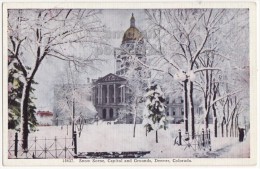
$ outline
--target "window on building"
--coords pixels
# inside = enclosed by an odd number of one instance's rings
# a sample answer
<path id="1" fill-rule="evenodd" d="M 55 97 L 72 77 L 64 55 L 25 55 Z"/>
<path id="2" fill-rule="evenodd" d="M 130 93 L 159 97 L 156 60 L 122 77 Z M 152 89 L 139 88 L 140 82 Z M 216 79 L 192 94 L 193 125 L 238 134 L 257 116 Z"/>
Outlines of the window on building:
<path id="1" fill-rule="evenodd" d="M 181 101 L 182 104 L 184 102 L 182 98 Z"/>
<path id="2" fill-rule="evenodd" d="M 106 109 L 103 109 L 103 119 L 106 119 Z"/>
<path id="3" fill-rule="evenodd" d="M 169 112 L 167 110 L 166 115 L 169 116 Z"/>
<path id="4" fill-rule="evenodd" d="M 172 115 L 175 116 L 176 112 L 175 114 L 175 110 L 173 110 Z"/>
<path id="5" fill-rule="evenodd" d="M 116 111 L 116 117 L 120 116 L 119 115 L 120 108 L 119 110 L 119 107 Z"/>
<path id="6" fill-rule="evenodd" d="M 113 118 L 113 109 L 111 107 L 109 113 L 110 118 Z"/>
<path id="7" fill-rule="evenodd" d="M 169 98 L 166 98 L 166 104 L 169 104 Z"/>
<path id="8" fill-rule="evenodd" d="M 181 111 L 181 114 L 184 115 L 184 109 L 182 107 Z"/>

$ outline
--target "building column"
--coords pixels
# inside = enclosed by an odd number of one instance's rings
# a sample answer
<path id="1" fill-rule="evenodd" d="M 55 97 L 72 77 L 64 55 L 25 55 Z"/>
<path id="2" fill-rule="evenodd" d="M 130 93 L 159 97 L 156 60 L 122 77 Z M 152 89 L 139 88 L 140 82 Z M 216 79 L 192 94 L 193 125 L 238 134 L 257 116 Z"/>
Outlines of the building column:
<path id="1" fill-rule="evenodd" d="M 95 100 L 94 101 L 96 105 L 97 103 L 96 104 L 97 93 L 96 92 L 97 88 L 95 85 L 95 89 L 94 94 Z"/>
<path id="2" fill-rule="evenodd" d="M 116 103 L 116 84 L 114 84 L 114 103 Z"/>
<path id="3" fill-rule="evenodd" d="M 126 88 L 124 84 L 123 89 L 123 101 L 125 104 L 125 90 Z"/>
<path id="4" fill-rule="evenodd" d="M 107 86 L 107 104 L 109 104 L 109 83 Z"/>
<path id="5" fill-rule="evenodd" d="M 100 85 L 98 85 L 97 88 L 97 92 L 98 96 L 97 94 L 98 101 L 98 105 L 100 102 Z"/>
<path id="6" fill-rule="evenodd" d="M 101 90 L 100 91 L 100 103 L 101 105 L 103 101 L 102 92 L 103 85 L 100 85 Z"/>
<path id="7" fill-rule="evenodd" d="M 123 91 L 122 88 L 124 87 L 120 87 L 120 100 L 121 104 L 123 102 L 122 91 Z"/>
<path id="8" fill-rule="evenodd" d="M 92 102 L 94 106 L 96 103 L 95 104 L 96 100 L 95 94 L 96 90 L 96 87 L 92 88 Z"/>

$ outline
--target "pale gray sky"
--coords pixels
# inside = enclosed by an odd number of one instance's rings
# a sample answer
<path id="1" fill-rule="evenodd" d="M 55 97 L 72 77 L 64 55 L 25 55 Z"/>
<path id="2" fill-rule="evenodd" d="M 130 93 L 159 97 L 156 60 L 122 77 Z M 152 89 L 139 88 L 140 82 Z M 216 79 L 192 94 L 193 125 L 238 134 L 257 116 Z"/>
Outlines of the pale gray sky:
<path id="1" fill-rule="evenodd" d="M 38 71 L 34 80 L 40 84 L 33 86 L 36 89 L 34 93 L 37 100 L 35 101 L 37 110 L 48 110 L 53 111 L 53 87 L 57 82 L 57 78 L 64 70 L 65 66 L 64 62 L 54 58 L 47 58 L 43 62 Z M 130 19 L 133 12 L 136 20 L 136 26 L 140 31 L 144 27 L 143 22 L 145 18 L 144 10 L 128 9 L 112 9 L 110 10 L 102 10 L 101 20 L 108 29 L 112 32 L 122 33 L 128 29 L 130 25 Z M 101 77 L 109 73 L 115 73 L 113 51 L 105 51 L 108 52 L 102 56 L 106 57 L 109 61 L 103 64 L 100 68 L 100 72 L 93 75 L 88 75 L 92 78 L 96 78 Z M 119 47 L 121 43 L 123 34 L 121 37 L 116 37 L 111 35 L 109 42 L 113 47 Z"/>

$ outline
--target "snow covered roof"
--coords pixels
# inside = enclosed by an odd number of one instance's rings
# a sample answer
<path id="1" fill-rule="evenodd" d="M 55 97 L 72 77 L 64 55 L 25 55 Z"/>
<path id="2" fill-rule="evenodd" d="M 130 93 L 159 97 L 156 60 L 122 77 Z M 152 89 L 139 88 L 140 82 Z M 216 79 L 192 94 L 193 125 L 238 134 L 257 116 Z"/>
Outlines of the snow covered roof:
<path id="1" fill-rule="evenodd" d="M 53 113 L 49 111 L 39 111 L 35 114 L 42 117 L 42 116 L 46 116 L 44 117 L 49 116 L 53 116 Z"/>
<path id="2" fill-rule="evenodd" d="M 120 81 L 128 81 L 126 79 L 111 73 L 109 73 L 109 74 L 97 80 L 96 83 L 113 82 Z"/>

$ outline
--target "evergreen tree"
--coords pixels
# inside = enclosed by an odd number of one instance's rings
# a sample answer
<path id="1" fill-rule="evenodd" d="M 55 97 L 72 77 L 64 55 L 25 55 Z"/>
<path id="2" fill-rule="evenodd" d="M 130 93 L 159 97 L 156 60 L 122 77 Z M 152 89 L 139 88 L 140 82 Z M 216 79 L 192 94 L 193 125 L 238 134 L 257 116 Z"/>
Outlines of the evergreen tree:
<path id="1" fill-rule="evenodd" d="M 153 130 L 155 130 L 156 134 L 156 143 L 158 143 L 158 130 L 163 128 L 165 131 L 167 128 L 167 121 L 165 113 L 165 109 L 166 107 L 164 103 L 165 102 L 165 98 L 160 86 L 155 84 L 155 85 L 150 86 L 146 91 L 147 92 L 145 96 L 146 98 L 146 104 L 145 102 L 148 111 L 145 114 L 144 112 L 144 117 L 145 125 L 147 132 L 149 132 Z"/>
<path id="2" fill-rule="evenodd" d="M 20 74 L 21 74 L 21 71 L 19 65 L 13 60 L 11 56 L 9 56 L 8 67 L 9 67 L 8 78 L 8 129 L 14 129 L 18 131 L 20 131 L 20 121 L 21 117 L 20 112 L 20 104 L 22 96 L 23 84 Z M 31 132 L 36 130 L 37 121 L 35 116 L 36 110 L 36 108 L 33 102 L 36 98 L 32 97 L 30 97 L 29 102 L 29 107 L 28 111 L 29 117 L 29 124 Z M 31 88 L 31 94 L 33 94 L 34 88 Z M 38 84 L 35 82 L 33 82 L 33 84 Z"/>

